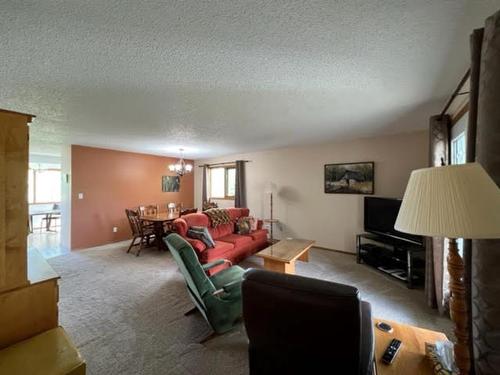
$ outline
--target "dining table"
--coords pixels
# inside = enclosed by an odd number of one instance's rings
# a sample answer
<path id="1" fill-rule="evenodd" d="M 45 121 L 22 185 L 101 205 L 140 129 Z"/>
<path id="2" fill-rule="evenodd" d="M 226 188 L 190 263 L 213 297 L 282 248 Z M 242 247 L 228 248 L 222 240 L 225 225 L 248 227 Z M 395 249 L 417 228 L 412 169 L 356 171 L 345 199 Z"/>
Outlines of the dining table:
<path id="1" fill-rule="evenodd" d="M 145 223 L 149 223 L 153 225 L 154 232 L 155 236 L 155 241 L 156 245 L 159 250 L 167 250 L 167 247 L 163 240 L 163 238 L 166 233 L 165 227 L 168 228 L 171 223 L 176 219 L 180 217 L 180 212 L 158 212 L 160 213 L 141 215 L 140 220 Z"/>
<path id="2" fill-rule="evenodd" d="M 60 216 L 62 211 L 58 208 L 54 209 L 55 208 L 42 208 L 35 206 L 29 205 L 29 232 L 33 234 L 33 216 L 44 216 L 46 221 L 46 231 L 49 232 L 50 230 L 51 220 L 54 219 L 54 216 Z"/>

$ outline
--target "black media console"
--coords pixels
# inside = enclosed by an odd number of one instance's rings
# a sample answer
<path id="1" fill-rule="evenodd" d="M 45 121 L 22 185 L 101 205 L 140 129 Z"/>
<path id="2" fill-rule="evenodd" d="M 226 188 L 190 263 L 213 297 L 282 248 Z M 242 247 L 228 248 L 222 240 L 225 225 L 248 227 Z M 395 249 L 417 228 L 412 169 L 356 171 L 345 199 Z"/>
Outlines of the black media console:
<path id="1" fill-rule="evenodd" d="M 423 245 L 410 240 L 381 235 L 370 233 L 364 233 L 356 235 L 357 262 L 369 265 L 384 273 L 392 276 L 407 283 L 407 288 L 411 288 L 424 285 L 425 271 L 425 249 Z"/>

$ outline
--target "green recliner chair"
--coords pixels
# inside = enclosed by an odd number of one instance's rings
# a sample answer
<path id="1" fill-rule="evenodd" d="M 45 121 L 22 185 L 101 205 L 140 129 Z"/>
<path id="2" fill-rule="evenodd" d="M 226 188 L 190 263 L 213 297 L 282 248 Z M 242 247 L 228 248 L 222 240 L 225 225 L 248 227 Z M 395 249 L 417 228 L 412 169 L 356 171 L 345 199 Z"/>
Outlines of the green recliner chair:
<path id="1" fill-rule="evenodd" d="M 223 264 L 228 261 L 221 259 L 204 265 L 200 264 L 194 250 L 190 244 L 178 234 L 172 233 L 164 239 L 178 266 L 185 280 L 189 294 L 196 307 L 185 314 L 188 315 L 198 309 L 215 332 L 200 342 L 204 342 L 215 334 L 221 334 L 231 329 L 241 320 L 242 314 L 241 282 L 244 271 L 240 266 L 232 266 L 221 271 L 210 277 L 206 275 L 205 271 L 216 266 Z"/>

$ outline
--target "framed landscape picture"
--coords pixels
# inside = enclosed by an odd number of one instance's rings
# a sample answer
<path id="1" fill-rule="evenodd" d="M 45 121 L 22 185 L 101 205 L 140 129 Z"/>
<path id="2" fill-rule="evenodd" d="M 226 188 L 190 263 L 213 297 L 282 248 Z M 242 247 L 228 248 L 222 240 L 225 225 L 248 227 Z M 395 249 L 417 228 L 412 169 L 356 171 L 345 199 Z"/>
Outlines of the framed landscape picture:
<path id="1" fill-rule="evenodd" d="M 179 192 L 180 188 L 180 177 L 178 176 L 162 176 L 162 192 Z"/>
<path id="2" fill-rule="evenodd" d="M 359 162 L 355 163 L 329 164 L 324 165 L 324 189 L 325 193 L 350 194 L 374 194 L 374 162 Z"/>

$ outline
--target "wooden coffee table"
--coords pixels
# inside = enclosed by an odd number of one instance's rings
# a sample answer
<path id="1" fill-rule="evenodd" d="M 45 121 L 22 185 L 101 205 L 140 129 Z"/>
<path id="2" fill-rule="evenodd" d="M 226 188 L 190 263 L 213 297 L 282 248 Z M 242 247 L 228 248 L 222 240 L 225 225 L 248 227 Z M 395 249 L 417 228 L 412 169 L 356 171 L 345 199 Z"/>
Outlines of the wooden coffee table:
<path id="1" fill-rule="evenodd" d="M 295 274 L 295 260 L 308 261 L 308 252 L 315 242 L 316 241 L 301 239 L 284 239 L 270 246 L 256 254 L 256 256 L 264 258 L 264 268 L 271 271 L 291 274 Z"/>

